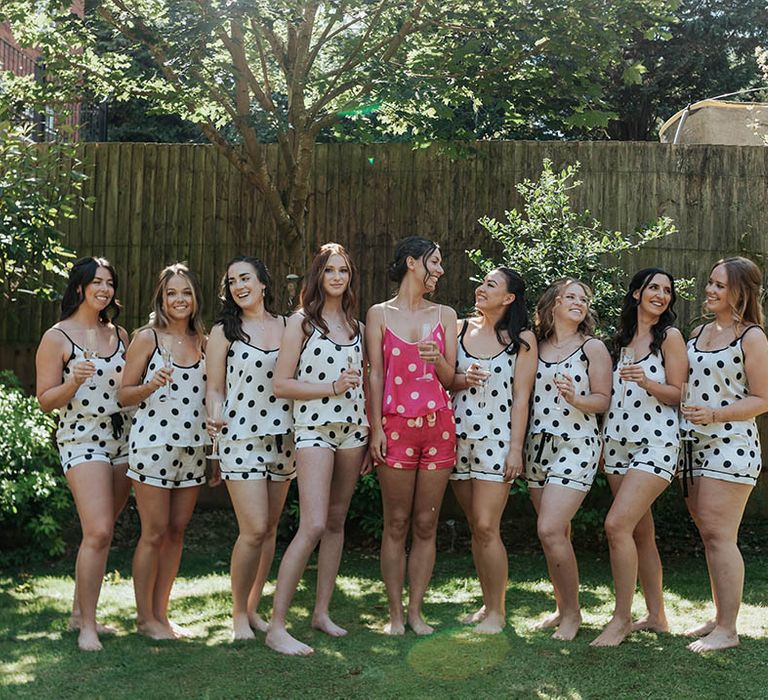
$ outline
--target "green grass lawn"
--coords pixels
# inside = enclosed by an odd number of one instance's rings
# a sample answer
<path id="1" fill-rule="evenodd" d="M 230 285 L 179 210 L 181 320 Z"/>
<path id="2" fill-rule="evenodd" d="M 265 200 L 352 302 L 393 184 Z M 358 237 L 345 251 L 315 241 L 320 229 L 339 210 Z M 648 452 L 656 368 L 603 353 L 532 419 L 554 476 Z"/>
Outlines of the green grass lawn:
<path id="1" fill-rule="evenodd" d="M 32 567 L 24 572 L 0 575 L 0 697 L 5 698 L 361 698 L 642 698 L 768 698 L 768 556 L 748 554 L 745 599 L 740 618 L 741 648 L 707 656 L 691 654 L 679 632 L 712 613 L 703 558 L 666 557 L 666 597 L 673 634 L 635 633 L 618 649 L 593 649 L 588 645 L 612 612 L 609 564 L 604 554 L 580 553 L 585 624 L 573 643 L 556 642 L 545 632 L 531 630 L 530 622 L 553 608 L 542 556 L 530 553 L 511 554 L 507 630 L 494 638 L 471 635 L 457 620 L 478 605 L 479 593 L 469 554 L 440 552 L 426 607 L 427 618 L 439 630 L 431 637 L 388 638 L 379 632 L 386 618 L 386 601 L 375 555 L 358 552 L 346 553 L 332 609 L 334 620 L 350 629 L 347 637 L 335 640 L 309 629 L 315 571 L 310 569 L 290 612 L 293 632 L 316 648 L 310 658 L 285 658 L 264 647 L 261 634 L 255 642 L 231 642 L 229 620 L 228 542 L 217 541 L 215 547 L 190 546 L 172 598 L 172 617 L 197 635 L 191 641 L 155 642 L 133 634 L 133 598 L 129 573 L 130 551 L 122 548 L 113 553 L 101 601 L 101 619 L 121 629 L 120 635 L 104 638 L 104 651 L 95 655 L 77 652 L 75 634 L 65 630 L 72 589 L 71 561 Z M 271 603 L 272 585 L 267 585 L 267 603 Z M 640 595 L 635 610 L 643 609 Z"/>

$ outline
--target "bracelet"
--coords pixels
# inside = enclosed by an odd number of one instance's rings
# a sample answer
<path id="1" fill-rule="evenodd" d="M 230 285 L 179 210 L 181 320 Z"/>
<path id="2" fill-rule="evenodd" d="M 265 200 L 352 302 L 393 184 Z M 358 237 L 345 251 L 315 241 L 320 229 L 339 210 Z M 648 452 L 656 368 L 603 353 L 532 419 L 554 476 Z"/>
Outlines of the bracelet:
<path id="1" fill-rule="evenodd" d="M 332 383 L 332 387 L 333 395 L 337 397 L 337 393 L 335 385 L 335 380 L 333 380 Z"/>
<path id="2" fill-rule="evenodd" d="M 713 408 L 712 411 L 712 423 L 717 422 L 715 415 L 716 411 L 717 410 Z"/>

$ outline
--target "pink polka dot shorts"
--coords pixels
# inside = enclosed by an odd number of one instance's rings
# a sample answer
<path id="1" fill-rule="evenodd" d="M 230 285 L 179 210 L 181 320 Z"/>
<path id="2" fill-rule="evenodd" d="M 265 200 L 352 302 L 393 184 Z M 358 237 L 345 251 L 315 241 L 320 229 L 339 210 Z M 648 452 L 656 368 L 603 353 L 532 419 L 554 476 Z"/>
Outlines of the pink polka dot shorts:
<path id="1" fill-rule="evenodd" d="M 387 441 L 386 465 L 396 469 L 420 469 L 429 470 L 452 469 L 456 461 L 456 444 L 455 423 L 453 411 L 449 409 L 430 413 L 424 416 L 412 417 L 389 415 L 383 417 L 382 422 Z"/>

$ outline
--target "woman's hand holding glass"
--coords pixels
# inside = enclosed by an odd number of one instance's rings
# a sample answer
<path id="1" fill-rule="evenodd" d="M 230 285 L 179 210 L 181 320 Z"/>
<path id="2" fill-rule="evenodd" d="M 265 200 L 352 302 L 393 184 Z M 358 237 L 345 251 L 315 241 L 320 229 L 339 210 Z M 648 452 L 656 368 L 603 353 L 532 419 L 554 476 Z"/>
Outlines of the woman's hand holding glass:
<path id="1" fill-rule="evenodd" d="M 338 378 L 333 381 L 334 395 L 343 395 L 349 390 L 355 390 L 361 383 L 361 374 L 358 369 L 348 368 L 341 372 Z"/>

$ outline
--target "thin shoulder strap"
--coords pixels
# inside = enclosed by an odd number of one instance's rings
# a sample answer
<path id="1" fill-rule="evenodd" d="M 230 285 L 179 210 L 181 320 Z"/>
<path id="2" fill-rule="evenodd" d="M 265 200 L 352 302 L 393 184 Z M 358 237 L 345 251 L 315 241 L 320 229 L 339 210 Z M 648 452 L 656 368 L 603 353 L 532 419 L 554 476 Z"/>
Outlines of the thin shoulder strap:
<path id="1" fill-rule="evenodd" d="M 458 337 L 459 342 L 463 341 L 464 336 L 468 328 L 468 320 L 464 319 L 462 323 L 462 326 L 459 334 Z"/>
<path id="2" fill-rule="evenodd" d="M 59 328 L 52 329 L 58 331 L 64 335 L 66 339 L 70 342 L 71 347 L 70 356 L 70 360 L 75 357 L 75 349 L 76 345 L 72 339 L 63 329 Z"/>
<path id="3" fill-rule="evenodd" d="M 287 327 L 287 319 L 285 315 L 281 316 L 284 327 L 284 328 Z"/>
<path id="4" fill-rule="evenodd" d="M 764 335 L 766 332 L 764 328 L 758 324 L 753 324 L 748 326 L 739 337 L 737 340 L 741 342 L 748 332 L 757 327 Z"/>
<path id="5" fill-rule="evenodd" d="M 442 305 L 438 303 L 438 325 L 442 325 Z"/>
<path id="6" fill-rule="evenodd" d="M 150 328 L 153 334 L 155 342 L 156 349 L 159 351 L 160 347 L 159 343 L 159 339 L 156 331 L 154 328 Z"/>
<path id="7" fill-rule="evenodd" d="M 387 325 L 387 316 L 386 311 L 387 307 L 387 303 L 386 301 L 382 304 L 382 308 L 384 320 L 384 326 L 386 329 Z"/>

